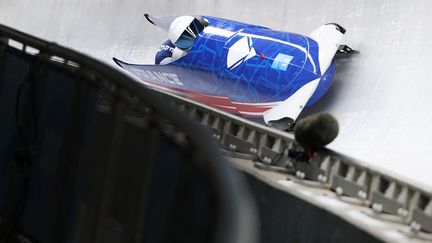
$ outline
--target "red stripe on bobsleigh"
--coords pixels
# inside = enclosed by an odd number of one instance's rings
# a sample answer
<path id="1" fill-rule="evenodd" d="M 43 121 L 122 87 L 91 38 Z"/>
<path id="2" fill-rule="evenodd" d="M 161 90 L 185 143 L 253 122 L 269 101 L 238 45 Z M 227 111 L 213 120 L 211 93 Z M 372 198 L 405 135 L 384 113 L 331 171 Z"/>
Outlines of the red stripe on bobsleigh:
<path id="1" fill-rule="evenodd" d="M 163 86 L 150 82 L 151 86 L 160 89 L 173 92 L 176 94 L 192 100 L 198 102 L 208 105 L 226 112 L 235 114 L 243 117 L 250 118 L 257 118 L 262 117 L 262 113 L 278 104 L 280 102 L 258 103 L 246 103 L 232 102 L 228 97 L 203 94 L 177 88 L 172 87 Z"/>

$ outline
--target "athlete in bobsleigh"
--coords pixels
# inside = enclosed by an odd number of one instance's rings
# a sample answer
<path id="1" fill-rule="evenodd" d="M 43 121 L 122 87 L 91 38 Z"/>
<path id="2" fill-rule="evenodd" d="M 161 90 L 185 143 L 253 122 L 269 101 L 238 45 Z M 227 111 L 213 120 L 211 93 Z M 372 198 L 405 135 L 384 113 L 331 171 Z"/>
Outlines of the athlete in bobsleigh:
<path id="1" fill-rule="evenodd" d="M 353 52 L 349 47 L 339 44 L 346 30 L 337 24 L 325 24 L 316 29 L 308 36 L 274 30 L 264 27 L 208 16 L 155 17 L 146 14 L 147 21 L 168 32 L 169 40 L 165 41 L 155 56 L 155 65 L 130 64 L 113 58 L 118 65 L 136 75 L 147 85 L 158 89 L 162 89 L 243 117 L 263 119 L 266 124 L 284 130 L 291 128 L 302 110 L 317 101 L 330 87 L 335 70 L 334 58 L 337 52 L 345 53 Z"/>
<path id="2" fill-rule="evenodd" d="M 186 16 L 180 16 L 173 21 L 170 25 L 169 32 L 169 39 L 164 42 L 159 49 L 155 57 L 155 64 L 167 64 L 180 58 L 186 55 L 191 48 L 194 42 L 196 37 L 208 24 L 205 19 L 200 17 Z"/>

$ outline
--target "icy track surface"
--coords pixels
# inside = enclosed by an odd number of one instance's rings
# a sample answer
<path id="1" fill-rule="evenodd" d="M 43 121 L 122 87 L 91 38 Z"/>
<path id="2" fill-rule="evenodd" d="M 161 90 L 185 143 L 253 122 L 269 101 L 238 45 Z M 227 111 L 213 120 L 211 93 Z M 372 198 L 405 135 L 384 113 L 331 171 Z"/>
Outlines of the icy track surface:
<path id="1" fill-rule="evenodd" d="M 426 186 L 426 190 L 432 190 L 432 94 L 432 20 L 431 16 L 432 0 L 381 0 L 324 1 L 308 0 L 300 1 L 286 0 L 272 1 L 244 0 L 237 1 L 225 0 L 200 1 L 138 0 L 123 1 L 117 0 L 72 1 L 58 0 L 30 1 L 20 0 L 0 0 L 0 23 L 4 24 L 75 49 L 112 64 L 111 57 L 115 56 L 131 62 L 152 62 L 154 53 L 160 45 L 168 36 L 145 21 L 143 16 L 146 12 L 159 15 L 205 14 L 262 25 L 281 30 L 307 34 L 319 25 L 330 22 L 336 22 L 347 28 L 345 43 L 360 50 L 360 54 L 349 59 L 339 60 L 337 73 L 333 85 L 325 96 L 316 105 L 305 111 L 303 115 L 321 111 L 328 111 L 337 117 L 340 123 L 340 135 L 329 147 L 335 150 L 383 168 L 402 178 L 408 178 Z"/>

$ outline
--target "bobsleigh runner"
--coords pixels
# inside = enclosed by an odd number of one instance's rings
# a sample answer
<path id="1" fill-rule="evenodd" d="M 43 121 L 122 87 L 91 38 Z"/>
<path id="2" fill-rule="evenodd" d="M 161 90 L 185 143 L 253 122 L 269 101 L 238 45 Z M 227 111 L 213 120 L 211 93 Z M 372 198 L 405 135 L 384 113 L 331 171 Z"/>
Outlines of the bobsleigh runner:
<path id="1" fill-rule="evenodd" d="M 158 27 L 169 32 L 170 38 L 175 45 L 183 50 L 177 57 L 174 49 L 172 61 L 165 64 L 155 65 L 131 64 L 112 58 L 119 66 L 137 76 L 145 85 L 171 92 L 216 108 L 248 118 L 262 118 L 266 124 L 282 130 L 290 129 L 303 109 L 317 101 L 327 90 L 331 84 L 335 70 L 334 58 L 337 52 L 346 53 L 354 52 L 348 47 L 340 44 L 341 40 L 345 33 L 345 29 L 337 24 L 327 24 L 319 27 L 307 36 L 292 33 L 277 31 L 264 27 L 208 16 L 193 16 L 183 35 L 183 39 L 178 35 L 173 37 L 171 31 L 179 25 L 176 21 L 177 17 L 156 17 L 145 14 L 147 20 Z"/>

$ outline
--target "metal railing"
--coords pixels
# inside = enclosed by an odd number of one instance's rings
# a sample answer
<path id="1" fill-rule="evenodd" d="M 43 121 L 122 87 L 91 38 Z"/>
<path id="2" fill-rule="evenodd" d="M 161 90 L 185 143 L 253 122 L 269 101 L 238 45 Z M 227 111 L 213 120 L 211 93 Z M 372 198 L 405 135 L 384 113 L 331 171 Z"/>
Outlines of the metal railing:
<path id="1" fill-rule="evenodd" d="M 422 227 L 416 226 L 428 232 L 432 232 L 432 226 L 428 220 L 432 218 L 432 190 L 423 189 L 413 183 L 401 180 L 370 165 L 333 151 L 327 149 L 316 152 L 309 161 L 299 161 L 289 156 L 289 150 L 302 150 L 291 134 L 284 133 L 227 113 L 222 112 L 176 96 L 174 102 L 192 117 L 211 130 L 214 138 L 218 140 L 224 148 L 233 152 L 250 155 L 251 159 L 263 165 L 268 169 L 282 169 L 292 173 L 300 179 L 315 181 L 325 186 L 326 185 L 338 194 L 357 198 L 364 201 L 378 212 L 397 215 L 401 217 L 408 223 L 421 224 Z"/>
<path id="2" fill-rule="evenodd" d="M 314 186 L 318 186 L 332 190 L 339 196 L 356 198 L 364 205 L 372 208 L 376 213 L 390 216 L 389 221 L 395 222 L 394 215 L 399 223 L 410 225 L 415 236 L 419 231 L 426 233 L 425 238 L 431 240 L 432 226 L 432 190 L 420 187 L 413 182 L 403 180 L 363 162 L 328 149 L 317 151 L 308 161 L 300 160 L 290 155 L 290 151 L 300 151 L 304 150 L 296 143 L 292 135 L 244 119 L 176 96 L 173 102 L 192 117 L 211 130 L 213 137 L 218 140 L 224 149 L 239 154 L 248 155 L 250 160 L 254 161 L 257 168 L 292 174 L 301 180 L 315 182 Z"/>

